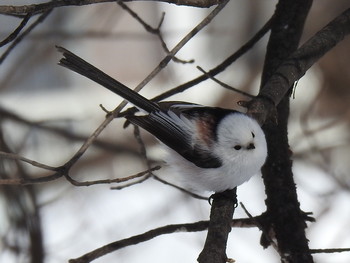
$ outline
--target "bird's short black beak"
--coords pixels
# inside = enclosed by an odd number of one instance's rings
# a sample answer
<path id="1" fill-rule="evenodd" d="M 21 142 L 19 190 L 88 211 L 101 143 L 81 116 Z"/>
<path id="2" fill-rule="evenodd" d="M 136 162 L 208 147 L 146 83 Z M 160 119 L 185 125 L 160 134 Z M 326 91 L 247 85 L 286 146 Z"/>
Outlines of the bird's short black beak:
<path id="1" fill-rule="evenodd" d="M 249 150 L 255 149 L 255 145 L 252 143 L 250 143 L 247 147 L 248 151 Z"/>

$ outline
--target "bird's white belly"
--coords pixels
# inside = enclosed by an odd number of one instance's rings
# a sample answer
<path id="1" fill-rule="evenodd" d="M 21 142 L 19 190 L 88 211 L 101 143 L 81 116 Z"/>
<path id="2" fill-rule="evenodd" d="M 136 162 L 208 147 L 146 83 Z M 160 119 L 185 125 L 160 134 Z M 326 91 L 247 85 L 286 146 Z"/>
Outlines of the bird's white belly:
<path id="1" fill-rule="evenodd" d="M 221 192 L 235 187 L 245 182 L 259 171 L 252 171 L 249 169 L 243 169 L 241 160 L 236 160 L 241 164 L 236 166 L 235 162 L 229 165 L 218 167 L 220 168 L 202 168 L 195 165 L 167 147 L 166 146 L 168 154 L 165 159 L 170 169 L 175 172 L 171 176 L 176 177 L 174 181 L 184 188 L 191 191 L 196 192 L 210 191 L 211 192 Z"/>

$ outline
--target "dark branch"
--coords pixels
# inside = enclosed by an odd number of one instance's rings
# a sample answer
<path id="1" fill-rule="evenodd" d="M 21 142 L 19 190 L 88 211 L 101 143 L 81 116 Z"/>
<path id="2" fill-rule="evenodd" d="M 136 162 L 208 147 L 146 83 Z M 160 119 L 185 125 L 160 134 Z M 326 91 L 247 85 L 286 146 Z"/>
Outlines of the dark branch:
<path id="1" fill-rule="evenodd" d="M 311 263 L 313 259 L 310 253 L 305 232 L 306 225 L 304 215 L 300 209 L 292 169 L 291 152 L 289 147 L 288 138 L 289 98 L 287 92 L 292 86 L 286 86 L 285 93 L 281 92 L 281 87 L 277 86 L 273 87 L 269 84 L 275 76 L 281 77 L 279 70 L 281 65 L 296 51 L 303 31 L 305 21 L 312 4 L 312 0 L 280 0 L 276 6 L 275 17 L 271 30 L 261 82 L 260 99 L 265 99 L 270 105 L 277 106 L 277 124 L 265 123 L 263 127 L 266 137 L 268 148 L 268 157 L 265 164 L 262 169 L 262 175 L 265 187 L 266 197 L 266 215 L 268 219 L 268 224 L 264 226 L 264 233 L 274 233 L 274 239 L 277 244 L 278 252 L 281 257 L 281 262 L 288 263 L 296 262 Z M 264 247 L 269 245 L 269 240 L 263 234 L 262 238 Z M 271 92 L 276 97 L 268 97 Z M 279 100 L 275 100 L 278 96 Z"/>
<path id="2" fill-rule="evenodd" d="M 163 23 L 165 15 L 165 13 L 163 13 L 159 23 L 157 27 L 153 27 L 146 23 L 140 16 L 121 1 L 118 1 L 118 4 L 143 26 L 146 31 L 156 36 L 159 40 L 161 44 L 164 51 L 168 54 L 170 53 L 170 52 L 166 44 L 162 34 L 161 31 L 161 26 Z M 181 60 L 173 55 L 172 60 L 175 62 L 183 63 L 184 64 L 189 63 L 193 63 L 194 61 L 193 59 L 188 61 Z"/>
<path id="3" fill-rule="evenodd" d="M 198 258 L 198 263 L 223 263 L 227 262 L 226 247 L 227 243 L 228 235 L 231 230 L 231 223 L 234 211 L 235 206 L 237 201 L 236 196 L 236 187 L 232 190 L 228 190 L 222 193 L 217 193 L 213 195 L 213 201 L 211 210 L 210 219 L 206 241 L 203 249 Z"/>
<path id="4" fill-rule="evenodd" d="M 34 15 L 37 14 L 43 13 L 51 9 L 57 8 L 65 6 L 80 6 L 94 4 L 111 2 L 115 2 L 115 0 L 58 0 L 50 1 L 45 3 L 37 4 L 16 6 L 4 5 L 0 5 L 0 14 L 9 15 L 18 17 L 19 16 L 24 16 L 30 13 Z M 158 0 L 158 2 L 163 2 L 170 3 L 178 5 L 182 5 L 198 7 L 209 7 L 214 5 L 221 4 L 224 0 Z M 122 2 L 132 1 L 130 0 L 126 0 Z M 131 0 L 134 1 L 138 1 L 136 0 Z"/>
<path id="5" fill-rule="evenodd" d="M 333 248 L 329 249 L 310 249 L 310 252 L 314 254 L 321 253 L 335 253 L 350 252 L 350 248 Z"/>
<path id="6" fill-rule="evenodd" d="M 49 9 L 39 16 L 36 21 L 33 22 L 26 30 L 22 32 L 23 33 L 19 35 L 18 36 L 20 30 L 23 29 L 24 25 L 17 28 L 18 30 L 18 32 L 14 32 L 14 34 L 18 35 L 17 37 L 2 55 L 1 54 L 0 60 L 0 64 L 2 64 L 2 63 L 14 48 L 30 33 L 33 29 L 47 18 L 50 13 L 51 13 L 52 9 Z M 25 18 L 22 22 L 22 24 L 24 24 L 23 21 L 27 21 L 26 20 Z"/>
<path id="7" fill-rule="evenodd" d="M 274 18 L 270 18 L 266 23 L 257 33 L 236 51 L 222 62 L 222 63 L 218 65 L 214 68 L 210 70 L 206 73 L 190 81 L 161 94 L 157 96 L 152 99 L 154 101 L 158 101 L 163 100 L 169 97 L 182 92 L 208 79 L 208 76 L 214 76 L 222 72 L 253 47 L 269 30 L 272 22 Z"/>
<path id="8" fill-rule="evenodd" d="M 200 221 L 200 222 L 189 224 L 169 225 L 151 230 L 142 234 L 138 235 L 111 243 L 90 252 L 78 258 L 69 260 L 69 263 L 87 263 L 107 254 L 128 246 L 135 245 L 139 243 L 147 241 L 161 235 L 182 232 L 196 232 L 205 230 L 208 226 L 208 221 Z"/>
<path id="9" fill-rule="evenodd" d="M 277 105 L 292 87 L 293 83 L 301 78 L 311 66 L 340 42 L 350 33 L 350 10 L 349 8 L 323 28 L 305 43 L 288 58 L 284 60 L 271 77 L 267 80 L 265 84 L 261 89 L 258 97 L 247 104 L 250 115 L 256 116 L 256 118 L 260 123 L 264 123 L 265 121 L 273 111 L 273 106 Z"/>
<path id="10" fill-rule="evenodd" d="M 200 221 L 194 223 L 169 225 L 153 229 L 142 234 L 133 236 L 128 238 L 116 241 L 96 249 L 78 258 L 69 260 L 69 263 L 87 263 L 92 261 L 107 254 L 129 246 L 138 244 L 152 239 L 161 235 L 177 233 L 196 232 L 207 230 L 209 225 L 209 221 Z M 230 220 L 230 227 L 256 227 L 254 223 L 256 221 L 260 221 L 260 217 L 252 218 L 245 218 Z"/>
<path id="11" fill-rule="evenodd" d="M 210 75 L 203 69 L 199 66 L 197 66 L 198 71 L 199 70 L 210 79 L 212 80 L 224 88 L 242 95 L 247 97 L 249 98 L 253 98 L 256 97 L 248 93 L 238 89 L 230 86 L 214 77 Z"/>
<path id="12" fill-rule="evenodd" d="M 162 167 L 158 166 L 154 166 L 156 167 L 151 167 L 147 170 L 136 174 L 125 177 L 112 179 L 106 179 L 90 181 L 86 181 L 82 182 L 74 180 L 74 179 L 67 174 L 65 176 L 66 178 L 72 185 L 77 186 L 88 186 L 100 184 L 105 184 L 120 183 L 125 182 L 138 178 L 145 176 L 152 172 L 160 169 Z"/>
<path id="13" fill-rule="evenodd" d="M 0 47 L 1 47 L 7 44 L 15 39 L 28 22 L 30 19 L 32 15 L 31 14 L 27 14 L 22 20 L 19 26 L 7 37 L 2 41 L 0 43 Z"/>

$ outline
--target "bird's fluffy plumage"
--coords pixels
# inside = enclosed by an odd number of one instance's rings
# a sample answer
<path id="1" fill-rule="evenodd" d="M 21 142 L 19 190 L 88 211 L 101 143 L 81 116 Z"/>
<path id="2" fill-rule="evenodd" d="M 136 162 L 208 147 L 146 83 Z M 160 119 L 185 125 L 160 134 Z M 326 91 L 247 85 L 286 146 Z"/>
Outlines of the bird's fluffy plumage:
<path id="1" fill-rule="evenodd" d="M 127 100 L 147 114 L 141 116 L 131 115 L 125 116 L 130 122 L 143 128 L 152 134 L 164 144 L 167 151 L 166 161 L 177 174 L 184 187 L 196 191 L 208 191 L 221 192 L 228 189 L 232 189 L 250 179 L 250 177 L 258 173 L 265 161 L 267 154 L 266 140 L 263 131 L 255 120 L 244 114 L 233 110 L 214 107 L 210 107 L 184 102 L 165 102 L 155 103 L 135 92 L 66 49 L 57 47 L 64 55 L 59 64 L 93 80 Z"/>
<path id="2" fill-rule="evenodd" d="M 237 186 L 245 182 L 258 173 L 265 161 L 267 154 L 267 148 L 264 134 L 257 122 L 244 114 L 236 113 L 232 113 L 223 118 L 217 128 L 217 139 L 209 149 L 211 155 L 217 156 L 220 159 L 221 165 L 215 168 L 202 168 L 197 166 L 193 163 L 188 161 L 181 156 L 173 152 L 173 150 L 167 147 L 167 154 L 165 160 L 176 173 L 177 180 L 186 188 L 193 191 L 206 191 L 221 192 L 228 189 L 232 189 Z M 254 149 L 251 149 L 252 145 L 254 145 Z"/>

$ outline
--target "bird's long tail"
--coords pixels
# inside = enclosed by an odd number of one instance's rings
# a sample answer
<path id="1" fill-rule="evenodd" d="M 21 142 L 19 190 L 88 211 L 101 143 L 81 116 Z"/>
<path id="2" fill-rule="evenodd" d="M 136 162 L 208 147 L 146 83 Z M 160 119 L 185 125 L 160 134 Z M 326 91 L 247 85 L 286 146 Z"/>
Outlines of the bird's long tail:
<path id="1" fill-rule="evenodd" d="M 99 84 L 122 97 L 131 103 L 135 106 L 147 112 L 159 110 L 159 106 L 155 103 L 147 99 L 139 94 L 103 72 L 81 58 L 73 53 L 62 47 L 57 47 L 58 51 L 62 52 L 63 56 L 58 64 L 71 70 L 86 77 Z"/>

